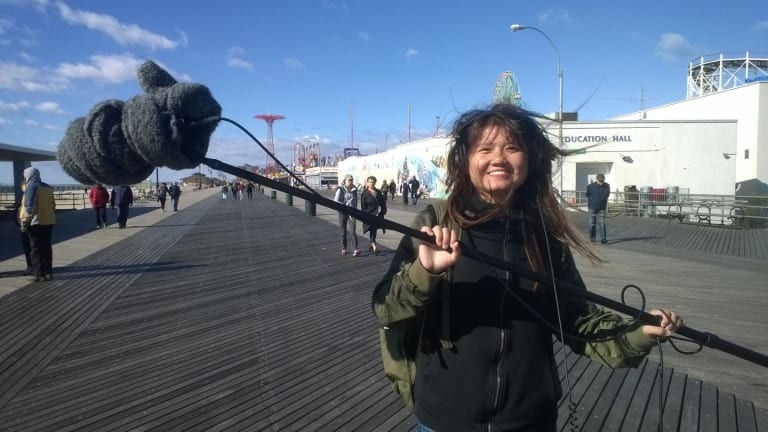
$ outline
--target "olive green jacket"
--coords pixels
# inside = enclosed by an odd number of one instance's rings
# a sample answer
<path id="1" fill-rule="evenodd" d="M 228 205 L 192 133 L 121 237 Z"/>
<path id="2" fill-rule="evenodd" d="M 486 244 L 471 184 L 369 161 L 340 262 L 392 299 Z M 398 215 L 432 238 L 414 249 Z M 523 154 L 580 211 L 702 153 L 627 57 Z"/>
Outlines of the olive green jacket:
<path id="1" fill-rule="evenodd" d="M 562 323 L 566 343 L 577 353 L 585 355 L 612 368 L 623 367 L 636 367 L 656 343 L 654 339 L 642 333 L 640 323 L 625 320 L 613 313 L 597 307 L 591 302 L 560 293 L 561 316 L 568 318 Z M 380 283 L 376 286 L 373 297 L 373 310 L 381 325 L 386 328 L 405 329 L 416 324 L 433 301 L 438 299 L 442 284 L 450 284 L 448 272 L 436 275 L 429 273 L 421 264 L 417 257 L 419 240 L 404 237 L 398 248 L 388 271 Z M 434 216 L 445 213 L 445 203 L 441 201 L 434 204 L 434 212 L 429 209 L 420 212 L 410 226 L 417 229 L 423 226 L 435 226 L 441 219 L 441 224 L 455 230 L 460 234 L 460 229 L 447 218 Z M 585 287 L 574 262 L 571 252 L 566 248 L 560 261 L 559 270 L 556 262 L 556 277 L 577 286 Z M 600 341 L 586 343 L 567 336 L 573 335 L 583 339 Z"/>

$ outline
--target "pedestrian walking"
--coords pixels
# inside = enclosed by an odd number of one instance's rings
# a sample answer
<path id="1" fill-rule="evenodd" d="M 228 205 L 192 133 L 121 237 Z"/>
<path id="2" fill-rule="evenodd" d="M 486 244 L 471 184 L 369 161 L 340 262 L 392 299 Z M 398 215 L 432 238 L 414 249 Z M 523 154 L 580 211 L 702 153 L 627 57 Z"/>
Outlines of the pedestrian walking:
<path id="1" fill-rule="evenodd" d="M 157 198 L 160 203 L 161 209 L 164 213 L 165 209 L 165 205 L 167 197 L 169 193 L 169 190 L 166 184 L 167 183 L 163 183 L 158 187 L 157 192 Z"/>
<path id="2" fill-rule="evenodd" d="M 341 242 L 341 255 L 347 255 L 347 236 L 349 233 L 354 248 L 353 252 L 353 256 L 359 256 L 360 254 L 356 232 L 356 220 L 347 214 L 338 212 Z M 357 208 L 357 203 L 358 199 L 357 194 L 358 190 L 354 183 L 353 175 L 347 174 L 344 178 L 342 185 L 337 188 L 334 199 L 338 202 L 353 208 Z"/>
<path id="3" fill-rule="evenodd" d="M 105 228 L 107 225 L 107 213 L 106 208 L 110 198 L 109 193 L 103 185 L 99 184 L 94 184 L 89 191 L 89 199 L 96 216 L 96 229 Z"/>
<path id="4" fill-rule="evenodd" d="M 182 192 L 177 182 L 173 182 L 175 183 L 169 188 L 169 195 L 171 199 L 174 212 L 178 211 L 178 207 L 180 196 Z"/>
<path id="5" fill-rule="evenodd" d="M 118 229 L 126 229 L 129 210 L 133 203 L 134 197 L 131 187 L 127 185 L 120 185 L 113 188 L 110 199 L 110 206 L 113 208 L 117 207 L 117 215 Z"/>

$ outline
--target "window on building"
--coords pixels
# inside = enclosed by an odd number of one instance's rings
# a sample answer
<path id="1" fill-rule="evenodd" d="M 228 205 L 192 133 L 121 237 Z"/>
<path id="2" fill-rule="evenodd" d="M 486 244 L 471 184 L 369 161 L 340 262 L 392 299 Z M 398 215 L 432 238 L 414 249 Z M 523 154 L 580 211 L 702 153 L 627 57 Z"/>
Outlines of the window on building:
<path id="1" fill-rule="evenodd" d="M 744 159 L 749 159 L 749 149 L 745 149 L 744 154 Z"/>

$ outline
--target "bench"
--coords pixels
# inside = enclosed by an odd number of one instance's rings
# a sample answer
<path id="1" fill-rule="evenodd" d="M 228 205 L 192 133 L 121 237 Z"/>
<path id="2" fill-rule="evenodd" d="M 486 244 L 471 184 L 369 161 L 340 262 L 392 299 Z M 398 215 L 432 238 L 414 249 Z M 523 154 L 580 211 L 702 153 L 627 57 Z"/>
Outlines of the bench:
<path id="1" fill-rule="evenodd" d="M 697 224 L 706 222 L 707 224 L 711 226 L 711 212 L 712 206 L 708 203 L 700 203 L 697 207 L 695 214 Z"/>
<path id="2" fill-rule="evenodd" d="M 16 213 L 17 209 L 16 205 L 14 204 L 3 203 L 3 207 L 2 218 L 5 219 L 13 219 L 16 217 Z"/>

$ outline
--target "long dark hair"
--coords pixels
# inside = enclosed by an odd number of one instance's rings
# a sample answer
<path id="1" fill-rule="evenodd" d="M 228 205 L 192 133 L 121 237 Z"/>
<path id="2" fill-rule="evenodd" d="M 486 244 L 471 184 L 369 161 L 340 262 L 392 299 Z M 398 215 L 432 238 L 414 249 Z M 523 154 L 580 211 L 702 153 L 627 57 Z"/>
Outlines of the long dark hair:
<path id="1" fill-rule="evenodd" d="M 545 231 L 550 240 L 551 253 L 557 263 L 566 246 L 574 249 L 594 263 L 602 262 L 576 226 L 567 215 L 555 196 L 552 186 L 552 163 L 558 157 L 563 157 L 564 153 L 549 140 L 545 131 L 535 119 L 544 117 L 511 104 L 494 104 L 487 108 L 471 110 L 461 115 L 455 122 L 452 130 L 453 144 L 448 153 L 446 185 L 449 191 L 447 202 L 449 216 L 463 228 L 501 218 L 513 212 L 521 214 L 523 223 L 522 231 L 525 251 L 534 271 L 549 274 L 544 258 L 546 252 Z M 528 156 L 528 174 L 523 184 L 504 201 L 490 205 L 486 210 L 479 212 L 469 207 L 470 198 L 478 194 L 470 179 L 469 158 L 472 144 L 478 141 L 488 127 L 496 127 L 509 136 L 516 138 L 517 143 Z"/>

